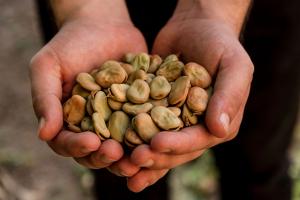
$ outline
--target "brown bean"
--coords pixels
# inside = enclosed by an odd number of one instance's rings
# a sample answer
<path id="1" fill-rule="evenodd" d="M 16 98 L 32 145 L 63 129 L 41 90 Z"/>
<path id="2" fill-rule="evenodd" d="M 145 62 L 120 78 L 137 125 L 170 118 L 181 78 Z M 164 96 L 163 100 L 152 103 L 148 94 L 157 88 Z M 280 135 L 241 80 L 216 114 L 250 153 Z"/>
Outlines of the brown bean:
<path id="1" fill-rule="evenodd" d="M 165 107 L 161 106 L 155 106 L 151 111 L 151 117 L 157 126 L 163 129 L 163 130 L 178 129 L 182 128 L 182 122 L 172 111 Z"/>
<path id="2" fill-rule="evenodd" d="M 78 95 L 74 95 L 64 103 L 63 108 L 63 116 L 64 120 L 70 124 L 74 124 L 73 125 L 80 123 L 83 118 L 85 114 L 85 112 L 86 100 L 82 97 Z"/>
<path id="3" fill-rule="evenodd" d="M 150 95 L 152 99 L 162 99 L 166 97 L 170 92 L 171 90 L 171 86 L 167 80 L 164 76 L 156 76 L 152 81 L 150 84 Z"/>
<path id="4" fill-rule="evenodd" d="M 107 103 L 107 98 L 104 92 L 103 91 L 100 91 L 96 92 L 92 92 L 91 97 L 91 103 L 94 111 L 99 112 L 97 113 L 101 114 L 105 121 L 107 121 L 109 118 L 112 112 Z"/>
<path id="5" fill-rule="evenodd" d="M 115 111 L 111 116 L 108 123 L 108 128 L 111 134 L 111 137 L 115 140 L 121 143 L 122 141 L 123 143 L 125 133 L 130 123 L 129 118 L 124 112 L 120 111 Z"/>
<path id="6" fill-rule="evenodd" d="M 187 99 L 187 105 L 192 112 L 196 114 L 202 114 L 206 109 L 208 102 L 208 95 L 206 91 L 200 87 L 192 87 L 189 91 Z"/>
<path id="7" fill-rule="evenodd" d="M 174 84 L 172 84 L 172 88 L 168 98 L 169 104 L 174 105 L 178 107 L 181 107 L 184 103 L 187 97 L 188 93 L 189 90 L 191 86 L 190 84 L 190 80 L 188 76 L 182 76 L 176 80 Z"/>
<path id="8" fill-rule="evenodd" d="M 138 79 L 134 81 L 127 91 L 127 97 L 130 102 L 139 104 L 141 103 L 145 103 L 149 98 L 150 92 L 150 88 L 148 84 L 145 81 Z"/>
<path id="9" fill-rule="evenodd" d="M 81 85 L 84 89 L 89 90 L 87 91 L 101 90 L 101 88 L 95 81 L 95 80 L 90 74 L 82 72 L 83 73 L 79 73 L 76 78 L 77 83 Z"/>
<path id="10" fill-rule="evenodd" d="M 202 66 L 196 63 L 192 62 L 188 63 L 184 66 L 184 74 L 190 77 L 192 87 L 193 86 L 197 86 L 203 88 L 207 88 L 211 83 L 211 77 L 207 70 Z"/>

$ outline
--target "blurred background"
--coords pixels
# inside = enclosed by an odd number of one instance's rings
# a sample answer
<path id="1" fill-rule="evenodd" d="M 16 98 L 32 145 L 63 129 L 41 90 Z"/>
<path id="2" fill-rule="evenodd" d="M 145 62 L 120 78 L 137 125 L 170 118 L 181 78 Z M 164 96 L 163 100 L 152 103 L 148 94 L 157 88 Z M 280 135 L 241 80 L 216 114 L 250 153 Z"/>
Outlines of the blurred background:
<path id="1" fill-rule="evenodd" d="M 60 157 L 54 154 L 46 144 L 38 140 L 36 133 L 37 121 L 34 115 L 31 104 L 30 85 L 28 73 L 28 64 L 31 58 L 42 46 L 42 41 L 41 37 L 33 0 L 9 0 L 11 1 L 0 0 L 0 39 L 1 43 L 0 48 L 0 92 L 1 96 L 0 101 L 0 200 L 80 200 L 84 199 L 93 200 L 91 189 L 93 184 L 93 178 L 88 171 L 75 163 L 72 159 Z M 217 180 L 218 174 L 215 168 L 213 158 L 209 152 L 200 158 L 186 165 L 179 167 L 171 172 L 170 185 L 172 189 L 172 200 L 192 200 L 197 199 L 214 200 L 218 200 L 218 187 Z M 295 182 L 293 192 L 294 200 L 300 200 L 300 120 L 298 120 L 294 142 L 290 150 L 292 165 L 290 172 Z"/>

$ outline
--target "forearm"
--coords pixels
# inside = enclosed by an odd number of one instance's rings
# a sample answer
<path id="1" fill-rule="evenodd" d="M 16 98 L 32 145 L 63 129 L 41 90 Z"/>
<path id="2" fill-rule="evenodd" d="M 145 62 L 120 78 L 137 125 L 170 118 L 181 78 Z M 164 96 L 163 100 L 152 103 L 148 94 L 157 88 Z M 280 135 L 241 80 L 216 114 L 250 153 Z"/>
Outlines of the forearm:
<path id="1" fill-rule="evenodd" d="M 122 21 L 126 20 L 130 21 L 127 9 L 124 0 L 87 0 L 89 1 L 83 0 L 48 0 L 52 9 L 58 28 L 66 21 L 71 19 L 83 17 L 92 20 L 101 20 L 108 22 L 112 20 L 122 20 Z"/>
<path id="2" fill-rule="evenodd" d="M 179 0 L 177 7 L 175 11 L 176 18 L 187 18 L 191 17 L 194 18 L 215 19 L 223 21 L 232 27 L 235 32 L 239 34 L 241 30 L 245 20 L 246 16 L 251 4 L 251 0 Z"/>

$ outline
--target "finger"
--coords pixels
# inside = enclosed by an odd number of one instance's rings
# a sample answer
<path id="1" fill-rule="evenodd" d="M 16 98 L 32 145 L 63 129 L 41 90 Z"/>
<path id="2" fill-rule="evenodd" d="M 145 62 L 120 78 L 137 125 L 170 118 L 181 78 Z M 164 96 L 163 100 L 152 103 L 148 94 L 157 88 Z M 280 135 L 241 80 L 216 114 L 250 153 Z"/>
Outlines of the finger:
<path id="1" fill-rule="evenodd" d="M 134 192 L 139 192 L 143 190 L 147 187 L 153 184 L 159 180 L 161 178 L 166 175 L 169 170 L 167 169 L 162 170 L 158 170 L 142 169 L 142 170 L 132 177 L 128 178 L 127 181 L 127 185 L 129 189 L 130 190 Z"/>
<path id="2" fill-rule="evenodd" d="M 253 66 L 251 61 L 249 57 L 243 48 L 240 46 L 238 48 L 231 50 L 226 51 L 222 56 L 219 67 L 214 88 L 214 92 L 209 102 L 206 114 L 205 120 L 208 128 L 210 132 L 214 135 L 218 137 L 225 137 L 229 135 L 231 130 L 238 127 L 231 127 L 234 125 L 232 121 L 236 116 L 241 107 L 243 108 L 248 97 L 249 92 L 248 88 L 251 83 L 253 74 Z"/>
<path id="3" fill-rule="evenodd" d="M 190 161 L 193 160 L 201 155 L 205 151 L 203 150 L 197 151 L 190 153 L 180 155 L 176 155 L 164 153 L 157 152 L 150 149 L 150 146 L 146 145 L 140 145 L 133 151 L 131 157 L 131 161 L 140 167 L 146 167 L 152 169 L 168 169 L 176 167 L 182 164 Z"/>
<path id="4" fill-rule="evenodd" d="M 36 114 L 39 120 L 39 126 L 38 133 L 39 137 L 43 140 L 48 141 L 54 138 L 59 131 L 61 130 L 63 125 L 61 100 L 62 94 L 62 87 L 59 66 L 52 52 L 45 50 L 47 48 L 43 48 L 31 61 L 30 68 L 31 85 L 33 105 Z"/>
<path id="5" fill-rule="evenodd" d="M 72 157 L 82 157 L 89 154 L 90 153 L 97 150 L 100 146 L 101 142 L 97 135 L 91 132 L 74 133 L 66 130 L 63 130 L 52 140 L 48 142 L 49 146 L 58 154 L 63 156 Z"/>
<path id="6" fill-rule="evenodd" d="M 115 163 L 108 167 L 110 171 L 114 174 L 118 176 L 121 176 L 130 177 L 136 174 L 140 169 L 141 168 L 131 162 L 129 157 L 128 156 L 124 156 L 123 158 Z"/>

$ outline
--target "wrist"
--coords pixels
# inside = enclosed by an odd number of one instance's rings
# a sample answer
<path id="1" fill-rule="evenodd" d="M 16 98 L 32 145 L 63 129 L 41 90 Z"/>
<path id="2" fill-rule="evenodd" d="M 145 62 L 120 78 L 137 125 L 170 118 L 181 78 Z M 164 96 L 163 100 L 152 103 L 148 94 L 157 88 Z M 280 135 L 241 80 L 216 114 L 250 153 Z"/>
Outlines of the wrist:
<path id="1" fill-rule="evenodd" d="M 247 14 L 251 4 L 251 0 L 208 0 L 210 1 L 204 0 L 179 0 L 176 9 L 172 18 L 172 20 L 200 19 L 212 20 L 221 22 L 226 24 L 235 32 L 238 37 L 241 31 Z"/>
<path id="2" fill-rule="evenodd" d="M 83 0 L 50 0 L 50 4 L 53 12 L 56 24 L 59 28 L 66 22 L 78 19 L 84 19 L 92 21 L 95 20 L 101 23 L 101 20 L 106 23 L 115 22 L 130 22 L 130 18 L 125 4 L 124 0 L 113 0 L 115 1 L 107 0 L 91 0 L 87 1 Z"/>

